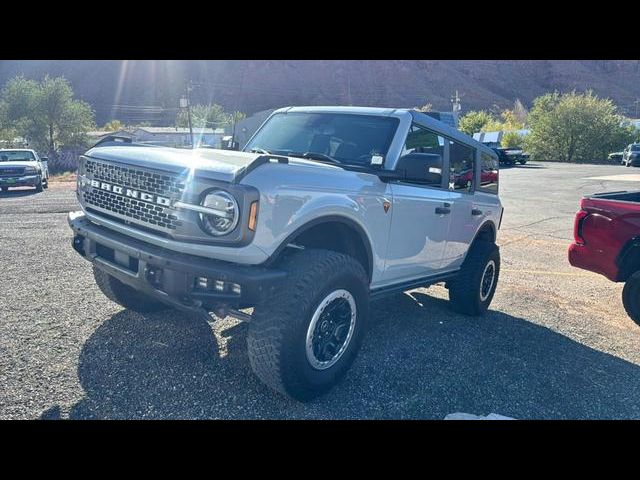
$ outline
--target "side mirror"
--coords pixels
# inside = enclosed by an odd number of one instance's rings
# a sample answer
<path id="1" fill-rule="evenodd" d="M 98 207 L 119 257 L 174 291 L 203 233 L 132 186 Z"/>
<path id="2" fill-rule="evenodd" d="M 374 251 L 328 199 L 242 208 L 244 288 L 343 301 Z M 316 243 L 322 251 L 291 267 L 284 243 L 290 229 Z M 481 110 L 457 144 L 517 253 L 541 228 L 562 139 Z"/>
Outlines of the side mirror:
<path id="1" fill-rule="evenodd" d="M 441 185 L 442 179 L 442 173 L 443 163 L 442 156 L 438 154 L 424 153 L 410 153 L 401 157 L 398 161 L 396 169 L 399 173 L 403 173 L 405 180 L 410 182 L 428 185 Z"/>
<path id="2" fill-rule="evenodd" d="M 231 138 L 226 138 L 221 141 L 221 148 L 225 150 L 231 150 L 238 151 L 239 149 L 239 142 L 237 141 L 232 141 Z"/>

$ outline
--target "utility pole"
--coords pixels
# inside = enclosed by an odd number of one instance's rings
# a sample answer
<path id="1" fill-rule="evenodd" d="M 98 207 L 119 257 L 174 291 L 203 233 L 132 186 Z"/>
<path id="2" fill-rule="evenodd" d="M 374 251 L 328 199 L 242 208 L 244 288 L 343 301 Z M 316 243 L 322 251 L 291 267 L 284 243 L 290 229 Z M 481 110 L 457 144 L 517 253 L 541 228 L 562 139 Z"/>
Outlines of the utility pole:
<path id="1" fill-rule="evenodd" d="M 180 101 L 180 107 L 187 109 L 188 122 L 190 138 L 191 148 L 195 148 L 195 144 L 194 140 L 191 113 L 191 109 L 190 94 L 194 87 L 201 86 L 201 84 L 196 84 L 190 79 L 185 88 L 185 93 L 184 97 Z"/>
<path id="2" fill-rule="evenodd" d="M 451 97 L 452 107 L 452 112 L 457 113 L 461 111 L 461 98 L 459 95 L 458 90 L 456 90 L 454 95 Z"/>
<path id="3" fill-rule="evenodd" d="M 239 87 L 238 101 L 236 104 L 238 108 L 234 109 L 233 116 L 232 136 L 231 143 L 231 148 L 235 150 L 235 139 L 237 118 L 237 114 L 243 104 L 242 99 L 243 101 L 243 92 L 246 70 L 247 66 L 245 62 L 244 67 L 241 72 L 240 84 Z"/>
<path id="4" fill-rule="evenodd" d="M 190 104 L 190 93 L 192 89 L 191 79 L 189 83 L 186 88 L 187 111 L 188 117 L 188 123 L 190 135 L 191 148 L 193 149 L 194 147 L 193 129 L 192 124 Z"/>

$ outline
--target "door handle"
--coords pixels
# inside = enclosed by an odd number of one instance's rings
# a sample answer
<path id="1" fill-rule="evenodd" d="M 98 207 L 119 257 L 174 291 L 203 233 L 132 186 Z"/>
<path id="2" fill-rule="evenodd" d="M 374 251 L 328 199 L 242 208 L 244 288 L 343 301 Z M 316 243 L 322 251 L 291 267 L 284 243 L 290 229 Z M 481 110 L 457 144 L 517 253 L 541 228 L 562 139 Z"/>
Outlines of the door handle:
<path id="1" fill-rule="evenodd" d="M 475 216 L 479 216 L 483 214 L 482 210 L 476 209 L 472 209 L 471 212 L 472 215 Z"/>
<path id="2" fill-rule="evenodd" d="M 435 209 L 435 213 L 441 215 L 443 215 L 450 214 L 451 210 L 450 208 L 444 207 L 436 207 Z"/>

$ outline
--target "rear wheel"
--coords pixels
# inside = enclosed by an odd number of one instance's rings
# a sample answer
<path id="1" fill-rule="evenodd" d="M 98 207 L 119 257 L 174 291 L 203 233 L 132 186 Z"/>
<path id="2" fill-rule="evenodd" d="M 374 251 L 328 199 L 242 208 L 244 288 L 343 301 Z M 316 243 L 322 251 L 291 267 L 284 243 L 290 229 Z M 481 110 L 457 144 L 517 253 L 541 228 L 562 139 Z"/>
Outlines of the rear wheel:
<path id="1" fill-rule="evenodd" d="M 354 360 L 367 328 L 369 301 L 369 286 L 368 277 L 360 263 L 352 257 L 332 251 L 310 249 L 297 253 L 282 266 L 288 273 L 288 278 L 275 297 L 270 298 L 257 305 L 250 323 L 247 341 L 249 358 L 252 368 L 261 381 L 275 390 L 301 401 L 310 400 L 332 388 L 344 375 Z"/>
<path id="2" fill-rule="evenodd" d="M 626 311 L 629 316 L 636 324 L 640 325 L 640 271 L 637 271 L 628 278 L 623 289 L 622 296 L 623 304 Z"/>
<path id="3" fill-rule="evenodd" d="M 495 243 L 486 241 L 476 241 L 468 253 L 458 277 L 449 282 L 449 296 L 452 308 L 461 313 L 474 316 L 483 315 L 487 310 L 493 298 L 499 277 L 500 263 L 499 249 Z"/>
<path id="4" fill-rule="evenodd" d="M 119 280 L 94 266 L 93 269 L 94 278 L 99 288 L 106 297 L 126 308 L 141 313 L 150 313 L 170 309 L 171 307 L 157 300 L 150 296 L 140 292 L 119 281 Z"/>

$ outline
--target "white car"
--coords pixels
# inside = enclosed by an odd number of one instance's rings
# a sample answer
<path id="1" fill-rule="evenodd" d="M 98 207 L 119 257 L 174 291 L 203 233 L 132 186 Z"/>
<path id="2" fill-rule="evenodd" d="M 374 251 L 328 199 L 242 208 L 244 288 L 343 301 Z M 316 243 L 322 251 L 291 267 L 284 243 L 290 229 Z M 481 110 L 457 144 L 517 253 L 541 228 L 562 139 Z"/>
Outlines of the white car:
<path id="1" fill-rule="evenodd" d="M 0 188 L 4 193 L 11 187 L 33 186 L 39 192 L 48 187 L 48 181 L 49 175 L 47 161 L 46 157 L 39 157 L 37 153 L 31 149 L 0 149 Z"/>

